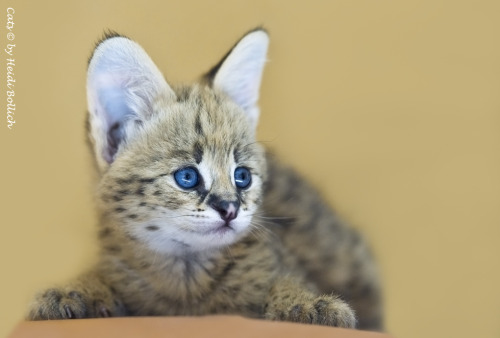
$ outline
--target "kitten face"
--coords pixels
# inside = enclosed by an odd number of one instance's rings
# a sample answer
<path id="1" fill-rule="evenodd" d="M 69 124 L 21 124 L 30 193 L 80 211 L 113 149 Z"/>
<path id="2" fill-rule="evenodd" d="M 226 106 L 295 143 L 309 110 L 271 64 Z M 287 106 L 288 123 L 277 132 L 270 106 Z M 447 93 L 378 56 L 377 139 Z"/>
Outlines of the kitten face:
<path id="1" fill-rule="evenodd" d="M 252 216 L 260 202 L 265 170 L 263 151 L 254 139 L 259 112 L 257 104 L 259 87 L 268 45 L 268 37 L 264 30 L 254 30 L 245 35 L 222 60 L 207 75 L 202 84 L 175 90 L 167 83 L 160 71 L 142 48 L 130 39 L 114 34 L 107 36 L 97 46 L 89 62 L 87 84 L 89 134 L 101 178 L 98 193 L 103 216 L 131 240 L 136 240 L 152 250 L 169 253 L 197 252 L 223 247 L 233 243 L 250 231 Z"/>
<path id="2" fill-rule="evenodd" d="M 156 251 L 172 253 L 189 251 L 193 252 L 223 247 L 233 243 L 250 231 L 253 214 L 260 203 L 262 186 L 265 172 L 265 164 L 261 147 L 255 142 L 254 131 L 242 109 L 221 93 L 208 87 L 195 87 L 183 90 L 179 100 L 159 100 L 150 119 L 142 123 L 134 137 L 118 151 L 114 162 L 102 177 L 99 191 L 105 215 L 118 223 L 123 231 Z M 176 179 L 176 173 L 189 167 L 188 175 L 197 175 L 197 184 L 185 188 Z M 247 169 L 252 177 L 247 187 L 238 187 L 234 177 L 237 168 Z"/>

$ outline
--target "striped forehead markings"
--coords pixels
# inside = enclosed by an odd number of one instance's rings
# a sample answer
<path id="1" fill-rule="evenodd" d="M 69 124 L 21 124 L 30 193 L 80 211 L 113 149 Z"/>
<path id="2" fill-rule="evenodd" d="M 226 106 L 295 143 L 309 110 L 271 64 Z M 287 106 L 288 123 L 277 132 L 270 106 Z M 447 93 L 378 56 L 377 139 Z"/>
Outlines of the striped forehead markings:
<path id="1" fill-rule="evenodd" d="M 201 121 L 201 110 L 198 110 L 197 115 L 196 113 L 195 124 L 195 130 L 198 135 L 203 137 L 204 136 L 203 127 Z"/>
<path id="2" fill-rule="evenodd" d="M 197 164 L 200 164 L 203 158 L 204 151 L 202 146 L 200 142 L 196 142 L 193 148 L 193 153 L 195 160 Z"/>

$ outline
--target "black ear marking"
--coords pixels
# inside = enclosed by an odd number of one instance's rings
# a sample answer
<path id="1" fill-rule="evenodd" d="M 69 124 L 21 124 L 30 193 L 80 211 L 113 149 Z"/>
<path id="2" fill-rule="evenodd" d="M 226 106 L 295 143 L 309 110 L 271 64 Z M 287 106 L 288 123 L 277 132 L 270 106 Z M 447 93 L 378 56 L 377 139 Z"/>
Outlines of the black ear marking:
<path id="1" fill-rule="evenodd" d="M 203 81 L 209 84 L 210 86 L 213 85 L 213 81 L 217 73 L 228 57 L 233 51 L 235 47 L 239 44 L 244 37 L 251 33 L 258 31 L 262 31 L 266 33 L 267 34 L 269 34 L 267 30 L 263 27 L 259 26 L 255 28 L 248 31 L 241 37 L 240 38 L 222 58 L 221 60 L 206 73 L 202 76 L 202 81 Z"/>
<path id="2" fill-rule="evenodd" d="M 111 38 L 119 37 L 128 38 L 127 36 L 122 35 L 119 33 L 111 29 L 105 29 L 100 39 L 95 42 L 92 52 L 87 61 L 87 67 L 88 67 L 94 55 L 95 51 L 99 46 L 102 43 L 107 40 Z"/>

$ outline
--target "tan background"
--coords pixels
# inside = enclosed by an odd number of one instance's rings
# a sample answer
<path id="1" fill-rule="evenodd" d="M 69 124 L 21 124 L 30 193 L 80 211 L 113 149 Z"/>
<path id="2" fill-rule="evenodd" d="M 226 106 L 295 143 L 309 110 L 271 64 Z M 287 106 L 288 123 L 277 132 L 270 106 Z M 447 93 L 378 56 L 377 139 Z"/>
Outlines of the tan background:
<path id="1" fill-rule="evenodd" d="M 384 275 L 388 330 L 397 337 L 500 337 L 500 211 L 500 3 L 496 1 L 266 1 L 262 0 L 216 1 L 3 1 L 0 16 L 4 23 L 7 6 L 15 7 L 15 31 L 16 123 L 14 130 L 7 130 L 4 116 L 0 119 L 1 197 L 2 226 L 1 240 L 0 337 L 21 318 L 34 291 L 73 277 L 95 258 L 94 232 L 96 219 L 92 204 L 90 157 L 84 142 L 85 84 L 85 64 L 93 44 L 105 28 L 112 28 L 141 42 L 171 82 L 190 82 L 217 61 L 243 32 L 262 23 L 271 33 L 270 57 L 263 80 L 259 137 L 313 181 L 346 218 L 363 231 L 372 243 Z M 7 31 L 1 24 L 2 57 Z M 5 88 L 5 66 L 1 66 L 1 88 Z M 5 111 L 5 89 L 2 89 L 1 110 Z"/>

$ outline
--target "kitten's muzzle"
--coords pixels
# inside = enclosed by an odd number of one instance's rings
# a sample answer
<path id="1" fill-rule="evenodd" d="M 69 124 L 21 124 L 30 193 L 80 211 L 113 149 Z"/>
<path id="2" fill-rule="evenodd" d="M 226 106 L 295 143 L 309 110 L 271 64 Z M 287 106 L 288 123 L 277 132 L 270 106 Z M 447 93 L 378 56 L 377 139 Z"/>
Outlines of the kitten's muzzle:
<path id="1" fill-rule="evenodd" d="M 227 224 L 232 220 L 236 218 L 238 214 L 240 204 L 239 201 L 232 201 L 222 200 L 215 197 L 209 204 L 212 208 L 218 212 L 220 216 Z"/>

